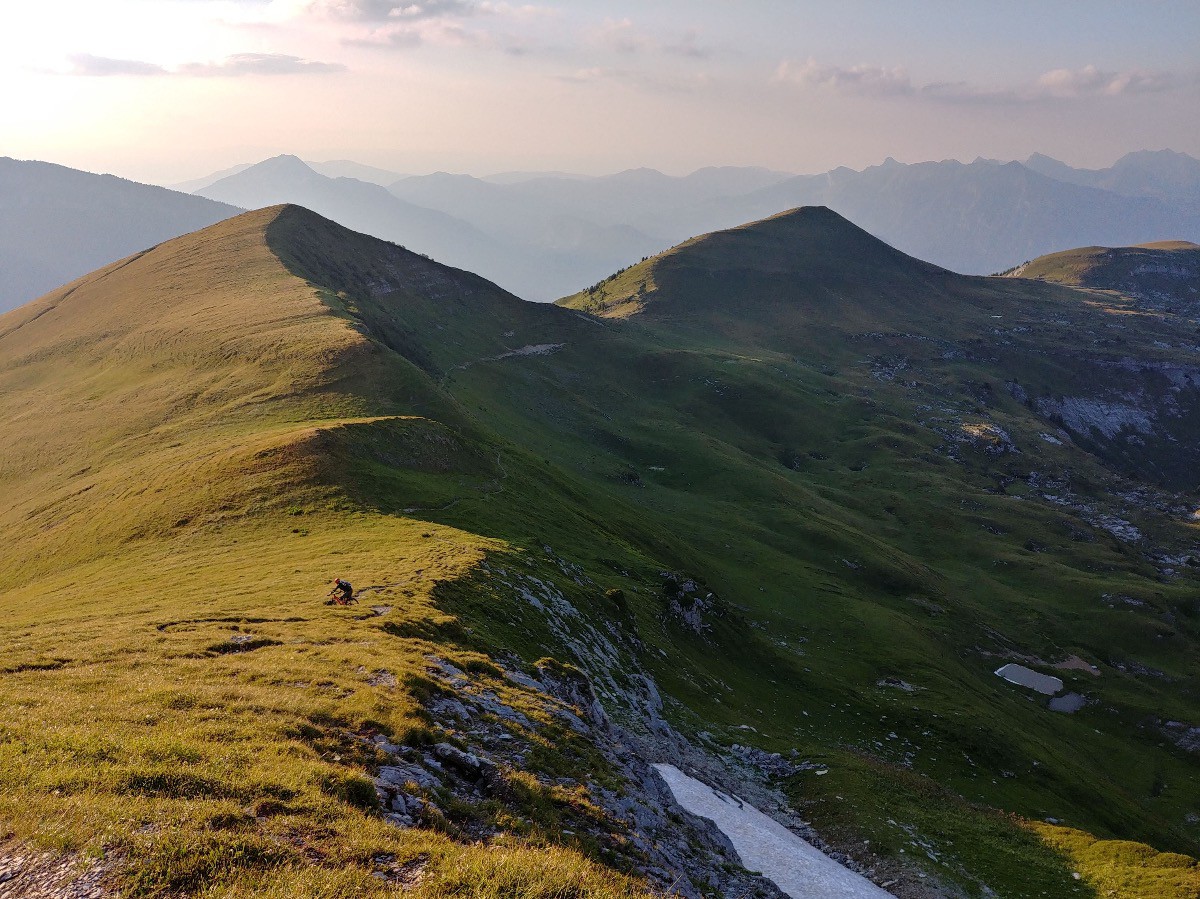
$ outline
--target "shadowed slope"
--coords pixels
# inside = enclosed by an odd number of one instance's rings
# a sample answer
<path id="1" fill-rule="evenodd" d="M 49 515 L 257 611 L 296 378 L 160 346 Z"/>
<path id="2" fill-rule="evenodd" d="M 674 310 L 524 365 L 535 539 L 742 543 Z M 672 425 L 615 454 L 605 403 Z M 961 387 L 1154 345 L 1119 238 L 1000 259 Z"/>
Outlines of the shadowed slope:
<path id="1" fill-rule="evenodd" d="M 423 371 L 368 335 L 329 286 L 297 278 L 277 256 L 268 237 L 278 219 L 329 239 L 329 261 L 352 236 L 306 211 L 279 207 L 250 213 L 111 265 L 0 319 L 0 600 L 5 661 L 0 668 L 0 708 L 23 710 L 0 727 L 0 830 L 30 845 L 105 853 L 120 896 L 308 897 L 395 896 L 401 868 L 412 895 L 434 899 L 471 891 L 492 898 L 557 894 L 608 899 L 643 897 L 643 884 L 591 863 L 599 850 L 568 837 L 581 820 L 616 829 L 576 797 L 553 797 L 529 774 L 496 769 L 499 803 L 425 816 L 406 831 L 384 822 L 372 776 L 396 757 L 376 748 L 373 736 L 414 744 L 452 738 L 427 712 L 429 654 L 485 666 L 493 691 L 512 692 L 495 667 L 462 646 L 466 632 L 439 608 L 434 594 L 510 551 L 502 542 L 434 523 L 374 513 L 379 491 L 417 507 L 443 507 L 494 491 L 496 457 L 484 439 L 456 427 L 464 416 Z M 401 280 L 435 272 L 448 290 L 502 293 L 478 280 L 374 240 L 364 266 L 384 264 Z M 334 573 L 351 579 L 365 596 L 361 607 L 326 609 L 320 599 Z M 460 825 L 498 835 L 486 848 L 467 843 Z M 440 303 L 432 297 L 425 313 L 436 319 Z"/>
<path id="2" fill-rule="evenodd" d="M 697 237 L 627 269 L 586 290 L 558 302 L 562 305 L 617 319 L 635 314 L 672 319 L 720 312 L 756 313 L 738 308 L 748 295 L 759 294 L 764 302 L 777 306 L 802 305 L 814 317 L 843 312 L 826 308 L 831 296 L 858 293 L 875 288 L 889 294 L 911 293 L 914 288 L 944 280 L 950 273 L 901 253 L 824 207 L 802 207 L 750 224 Z M 880 296 L 880 306 L 888 301 Z"/>

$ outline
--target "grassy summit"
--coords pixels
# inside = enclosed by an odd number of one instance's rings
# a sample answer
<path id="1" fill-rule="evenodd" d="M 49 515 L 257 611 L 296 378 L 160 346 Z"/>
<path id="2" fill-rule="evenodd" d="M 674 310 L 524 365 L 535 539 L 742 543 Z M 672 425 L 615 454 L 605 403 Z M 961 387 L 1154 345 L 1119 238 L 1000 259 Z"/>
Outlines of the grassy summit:
<path id="1" fill-rule="evenodd" d="M 1186 559 L 1195 537 L 1165 462 L 1175 429 L 1195 426 L 1194 389 L 1153 393 L 1158 375 L 1113 367 L 1123 357 L 1182 365 L 1176 320 L 1128 316 L 1059 286 L 957 277 L 892 250 L 826 210 L 804 210 L 691 242 L 624 272 L 564 308 L 526 304 L 479 278 L 339 227 L 295 206 L 251 213 L 113 265 L 0 319 L 0 510 L 4 708 L 19 710 L 0 727 L 0 815 L 15 838 L 36 844 L 106 851 L 129 894 L 358 896 L 394 892 L 412 871 L 419 896 L 620 896 L 665 884 L 601 799 L 632 784 L 563 720 L 585 715 L 584 701 L 553 707 L 525 681 L 580 669 L 615 718 L 646 730 L 645 678 L 659 685 L 665 718 L 712 754 L 739 760 L 734 743 L 815 762 L 778 783 L 823 837 L 902 889 L 1021 896 L 1090 894 L 1070 873 L 1117 839 L 1195 855 L 1197 764 L 1166 723 L 1198 721 L 1196 580 Z M 427 791 L 437 809 L 407 830 L 383 824 L 369 777 L 390 761 L 376 737 L 417 759 L 438 741 L 487 755 L 493 719 L 463 723 L 445 710 L 492 696 L 525 717 L 508 735 L 530 749 L 477 799 Z M 1007 660 L 1055 673 L 1090 701 L 1074 715 L 1054 712 L 991 673 Z M 1145 430 L 1091 431 L 1081 410 L 1136 378 L 1145 391 Z M 358 607 L 326 608 L 319 600 L 335 574 L 366 590 Z M 1120 854 L 1119 875 L 1148 866 L 1150 847 Z M 1049 816 L 1072 829 L 1036 832 L 1028 823 Z"/>
<path id="2" fill-rule="evenodd" d="M 873 285 L 898 291 L 915 287 L 950 274 L 939 268 L 909 257 L 872 236 L 825 207 L 802 207 L 744 226 L 697 237 L 627 269 L 586 290 L 559 301 L 561 305 L 616 319 L 642 313 L 656 318 L 711 314 L 734 297 L 756 292 L 759 302 L 786 302 L 802 290 L 812 297 L 807 313 L 821 315 L 820 299 L 851 287 L 867 288 Z"/>

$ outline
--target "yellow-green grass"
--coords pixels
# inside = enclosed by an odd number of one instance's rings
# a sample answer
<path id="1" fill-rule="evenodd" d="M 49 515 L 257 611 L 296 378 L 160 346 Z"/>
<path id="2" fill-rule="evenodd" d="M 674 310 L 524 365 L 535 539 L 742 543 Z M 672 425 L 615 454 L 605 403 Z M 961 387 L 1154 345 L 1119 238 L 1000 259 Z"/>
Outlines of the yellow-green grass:
<path id="1" fill-rule="evenodd" d="M 1159 897 L 1200 897 L 1200 866 L 1194 858 L 1175 853 L 1159 852 L 1147 845 L 1131 841 L 1099 839 L 1080 830 L 1039 822 L 1030 822 L 1025 825 L 1048 845 L 1068 858 L 1083 881 L 1094 889 L 1096 896 L 1108 899 L 1155 899 Z"/>
<path id="2" fill-rule="evenodd" d="M 630 879 L 600 869 L 570 848 L 546 848 L 537 828 L 523 827 L 526 837 L 483 848 L 428 829 L 404 831 L 381 822 L 370 777 L 382 760 L 366 739 L 377 733 L 398 740 L 429 725 L 418 696 L 429 653 L 462 658 L 455 645 L 397 636 L 447 620 L 430 599 L 435 585 L 462 577 L 504 544 L 455 529 L 357 510 L 340 487 L 336 459 L 353 453 L 358 433 L 380 428 L 391 447 L 407 445 L 410 468 L 434 472 L 409 492 L 415 504 L 440 501 L 439 473 L 458 485 L 454 441 L 423 417 L 398 415 L 379 396 L 404 384 L 405 374 L 377 376 L 381 352 L 327 306 L 314 288 L 288 272 L 266 245 L 265 230 L 279 210 L 248 215 L 117 263 L 0 320 L 0 453 L 1 609 L 0 829 L 22 842 L 115 856 L 120 886 L 134 897 L 206 890 L 206 895 L 339 896 L 387 894 L 400 888 L 374 876 L 381 857 L 420 861 L 416 895 L 633 896 L 641 891 Z M 361 605 L 343 609 L 322 605 L 328 582 L 339 575 L 363 589 Z M 395 676 L 377 687 L 366 681 L 381 670 Z"/>
<path id="3" fill-rule="evenodd" d="M 1200 246 L 1184 241 L 1161 241 L 1134 246 L 1116 247 L 1083 247 L 1040 256 L 1007 272 L 1007 276 L 1033 279 L 1079 287 L 1121 291 L 1128 291 L 1141 282 L 1155 293 L 1168 295 L 1177 294 L 1179 299 L 1186 301 L 1193 298 L 1188 294 L 1191 282 L 1186 273 L 1200 265 Z"/>

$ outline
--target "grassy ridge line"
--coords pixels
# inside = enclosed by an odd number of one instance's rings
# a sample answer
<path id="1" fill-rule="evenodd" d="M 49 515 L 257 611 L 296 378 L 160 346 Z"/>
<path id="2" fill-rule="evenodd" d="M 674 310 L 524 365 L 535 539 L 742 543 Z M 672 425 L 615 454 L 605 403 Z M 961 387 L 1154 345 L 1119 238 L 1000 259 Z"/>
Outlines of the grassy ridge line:
<path id="1" fill-rule="evenodd" d="M 1200 259 L 1200 246 L 1183 241 L 1167 241 L 1130 247 L 1085 247 L 1045 255 L 1017 267 L 1007 274 L 1011 277 L 1035 279 L 1074 286 L 1093 287 L 1114 286 L 1122 280 L 1128 280 L 1140 268 L 1144 269 L 1148 266 L 1180 267 L 1197 264 Z"/>
<path id="2" fill-rule="evenodd" d="M 297 370 L 314 373 L 301 394 L 287 391 L 286 370 L 236 356 L 218 379 L 258 390 L 255 403 L 184 401 L 166 413 L 186 451 L 204 455 L 222 434 L 300 427 L 333 419 L 420 412 L 424 420 L 381 420 L 322 431 L 316 452 L 291 467 L 263 458 L 264 479 L 243 502 L 245 455 L 214 476 L 217 514 L 188 524 L 168 543 L 185 557 L 215 555 L 188 575 L 229 585 L 248 575 L 301 588 L 340 574 L 389 584 L 428 539 L 399 529 L 405 508 L 460 528 L 437 539 L 540 552 L 547 543 L 601 586 L 626 588 L 637 634 L 645 643 L 660 682 L 686 704 L 672 713 L 733 743 L 755 725 L 759 744 L 809 753 L 867 751 L 893 727 L 932 733 L 920 770 L 977 801 L 1038 812 L 1048 796 L 1093 829 L 1152 834 L 1165 845 L 1188 842 L 1168 823 L 1184 798 L 1171 792 L 1148 803 L 1140 783 L 1114 788 L 1103 809 L 1095 801 L 1141 753 L 1122 730 L 1138 709 L 1160 708 L 1168 690 L 1116 677 L 1103 688 L 1123 707 L 1116 727 L 1096 717 L 1062 725 L 997 683 L 974 648 L 1102 651 L 1108 624 L 1089 624 L 1088 595 L 1144 587 L 1137 565 L 1105 545 L 1057 543 L 1047 562 L 1019 545 L 1069 521 L 1060 513 L 990 493 L 986 453 L 959 469 L 924 457 L 939 441 L 896 416 L 873 412 L 881 398 L 855 395 L 874 383 L 862 369 L 826 375 L 798 363 L 792 353 L 725 347 L 740 359 L 733 370 L 711 347 L 641 329 L 621 335 L 553 309 L 529 308 L 476 280 L 460 281 L 431 263 L 396 271 L 406 258 L 394 248 L 354 236 L 343 259 L 338 229 L 294 211 L 266 220 L 264 241 L 301 237 L 310 254 L 306 290 L 331 310 L 314 334 L 348 342 L 343 352 L 302 360 Z M 313 622 L 207 622 L 183 640 L 213 664 L 185 663 L 219 683 L 240 683 L 238 672 L 285 657 L 290 640 L 313 642 L 305 660 L 334 686 L 288 708 L 256 693 L 246 714 L 317 727 L 322 765 L 341 755 L 340 779 L 314 763 L 302 786 L 272 782 L 266 770 L 230 803 L 257 790 L 297 790 L 300 808 L 266 824 L 219 816 L 182 794 L 163 804 L 188 820 L 187 837 L 211 846 L 236 834 L 319 834 L 321 805 L 371 765 L 342 751 L 338 736 L 378 725 L 352 663 L 380 650 L 369 632 L 353 650 L 314 617 Z M 543 624 L 472 567 L 450 576 L 435 565 L 433 576 L 468 588 L 449 607 L 485 641 L 474 646 L 537 653 L 549 642 Z M 127 597 L 153 610 L 157 597 L 182 596 L 176 620 L 207 604 L 193 589 L 181 595 L 158 556 L 137 557 L 151 535 L 133 527 L 80 548 L 147 574 L 147 583 L 110 594 L 108 610 Z M 688 633 L 664 613 L 660 572 L 665 566 L 699 574 L 727 601 L 730 614 L 707 636 Z M 95 759 L 103 790 L 82 800 L 102 808 L 143 764 L 162 774 L 180 757 L 132 754 L 113 767 Z M 24 648 L 29 665 L 11 675 L 61 685 L 71 670 L 52 633 Z M 227 608 L 248 619 L 298 600 L 260 584 L 246 598 L 231 587 L 208 601 L 214 618 Z M 56 572 L 47 561 L 44 575 L 19 567 L 14 583 L 55 583 L 76 595 L 107 563 Z M 167 481 L 177 459 L 161 447 L 117 442 L 107 460 L 119 469 L 158 450 Z M 146 516 L 162 526 L 139 475 L 119 498 L 132 524 Z M 272 311 L 243 290 L 215 298 L 232 323 Z M 1123 634 L 1179 666 L 1175 647 L 1155 649 L 1155 627 L 1131 617 Z M 986 782 L 1008 758 L 1045 760 L 1048 775 L 1022 769 L 1019 781 Z M 281 641 L 234 654 L 210 649 L 230 643 L 234 626 L 263 629 L 251 638 Z M 797 451 L 820 448 L 826 457 L 802 471 L 780 465 L 784 439 Z M 1149 751 L 1167 782 L 1187 783 L 1192 770 L 1167 752 Z M 911 700 L 875 686 L 883 674 L 913 678 L 927 688 Z M 421 626 L 429 648 L 462 652 L 450 630 Z M 1011 537 L 968 538 L 962 521 L 1000 523 Z M 496 362 L 504 350 L 562 343 L 555 354 Z M 581 610 L 600 623 L 612 616 L 597 594 L 578 597 Z M 420 674 L 408 650 L 381 657 L 399 675 Z M 1031 857 L 1017 854 L 998 868 L 1016 884 Z M 338 554 L 370 550 L 366 566 L 344 571 Z M 238 773 L 201 758 L 202 775 L 221 781 Z M 128 619 L 131 650 L 143 645 L 150 628 Z M 871 820 L 870 796 L 848 814 L 859 828 Z M 222 889 L 244 889 L 258 862 L 251 862 Z M 214 412 L 231 431 L 188 428 Z M 312 697 L 350 711 L 330 723 Z M 842 362 L 860 352 L 831 343 L 823 352 Z M 312 890 L 331 888 L 333 874 L 319 866 Z M 1006 831 L 987 829 L 982 846 L 1003 844 Z M 972 509 L 951 508 L 944 498 L 965 493 Z M 328 838 L 341 848 L 353 843 L 344 826 Z M 36 548 L 44 534 L 27 528 L 20 542 Z M 356 820 L 352 804 L 335 808 L 342 823 Z M 444 621 L 444 613 L 419 607 L 423 620 Z M 216 552 L 235 539 L 249 554 Z M 201 359 L 227 358 L 204 342 Z M 93 733 L 108 724 L 79 713 Z M 885 398 L 909 410 L 902 391 Z M 981 578 L 996 557 L 1008 565 Z M 1066 609 L 1069 624 L 1047 628 Z"/>
<path id="3" fill-rule="evenodd" d="M 4 320 L 0 351 L 0 415 L 11 424 L 0 438 L 0 484 L 8 503 L 0 518 L 6 544 L 0 563 L 0 636 L 7 647 L 0 702 L 14 714 L 0 727 L 0 814 L 7 834 L 45 846 L 107 850 L 122 859 L 121 887 L 128 895 L 353 896 L 392 894 L 398 887 L 377 877 L 383 856 L 421 869 L 416 895 L 442 896 L 470 888 L 482 895 L 640 896 L 634 882 L 590 864 L 575 850 L 539 846 L 546 837 L 503 840 L 487 848 L 467 846 L 435 831 L 387 827 L 373 814 L 374 790 L 367 777 L 381 760 L 358 737 L 423 732 L 427 718 L 409 685 L 423 676 L 426 653 L 457 654 L 456 645 L 394 636 L 447 619 L 429 599 L 435 585 L 461 577 L 504 544 L 454 530 L 372 513 L 346 497 L 344 466 L 388 464 L 403 471 L 405 502 L 434 506 L 488 479 L 474 471 L 478 453 L 442 424 L 402 412 L 453 408 L 417 369 L 334 316 L 313 287 L 288 273 L 267 246 L 265 231 L 279 211 L 268 209 L 153 249 Z M 382 617 L 321 607 L 321 592 L 334 575 L 346 576 L 395 611 Z M 395 688 L 365 683 L 380 669 L 395 677 Z"/>

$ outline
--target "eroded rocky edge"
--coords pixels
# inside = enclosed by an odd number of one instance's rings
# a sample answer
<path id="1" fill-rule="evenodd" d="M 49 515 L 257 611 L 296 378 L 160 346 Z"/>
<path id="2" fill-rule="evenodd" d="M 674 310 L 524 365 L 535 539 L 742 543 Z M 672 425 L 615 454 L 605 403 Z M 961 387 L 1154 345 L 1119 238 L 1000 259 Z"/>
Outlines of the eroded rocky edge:
<path id="1" fill-rule="evenodd" d="M 581 763 L 582 777 L 535 776 L 545 787 L 583 791 L 608 818 L 586 837 L 600 843 L 610 864 L 646 878 L 657 889 L 694 899 L 714 895 L 778 899 L 785 895 L 769 880 L 745 869 L 730 842 L 713 823 L 682 810 L 652 764 L 664 761 L 722 791 L 744 799 L 833 858 L 896 895 L 911 898 L 960 896 L 958 888 L 937 881 L 928 871 L 889 860 L 864 866 L 822 839 L 790 805 L 772 781 L 821 765 L 744 746 L 720 747 L 701 733 L 691 741 L 663 718 L 664 701 L 652 677 L 640 668 L 618 627 L 599 630 L 585 618 L 554 584 L 527 574 L 489 567 L 490 575 L 543 615 L 556 639 L 578 667 L 545 660 L 528 671 L 516 659 L 502 660 L 503 689 L 496 689 L 493 678 L 479 676 L 435 655 L 427 656 L 427 673 L 442 689 L 425 704 L 444 740 L 425 746 L 399 746 L 378 735 L 371 740 L 391 762 L 381 767 L 374 784 L 388 820 L 400 827 L 427 826 L 440 816 L 439 800 L 475 804 L 506 795 L 506 772 L 527 771 L 526 761 L 540 726 L 523 709 L 535 708 L 572 731 L 597 751 L 620 787 L 593 780 Z M 692 610 L 706 607 L 703 588 L 684 578 L 675 579 L 680 596 L 697 593 Z M 682 614 L 680 623 L 700 633 L 706 625 Z M 506 701 L 508 691 L 517 691 L 520 700 Z M 486 840 L 491 834 L 479 831 L 469 836 Z M 612 840 L 614 825 L 625 841 Z M 386 677 L 386 672 L 372 672 L 370 678 Z M 574 567 L 558 559 L 567 572 Z"/>

